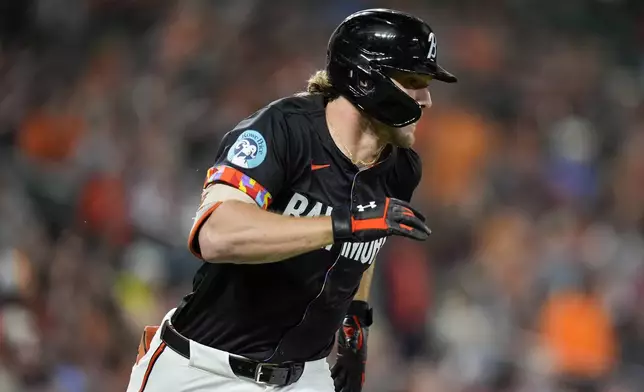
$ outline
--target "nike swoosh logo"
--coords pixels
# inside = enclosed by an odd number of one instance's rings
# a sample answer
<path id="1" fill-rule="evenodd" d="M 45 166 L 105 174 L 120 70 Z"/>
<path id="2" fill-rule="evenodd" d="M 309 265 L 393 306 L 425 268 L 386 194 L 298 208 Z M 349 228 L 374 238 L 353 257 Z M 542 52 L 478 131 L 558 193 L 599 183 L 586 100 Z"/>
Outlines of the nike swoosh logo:
<path id="1" fill-rule="evenodd" d="M 312 171 L 319 170 L 325 168 L 330 167 L 330 164 L 326 164 L 320 165 L 313 164 L 311 165 L 311 169 Z"/>

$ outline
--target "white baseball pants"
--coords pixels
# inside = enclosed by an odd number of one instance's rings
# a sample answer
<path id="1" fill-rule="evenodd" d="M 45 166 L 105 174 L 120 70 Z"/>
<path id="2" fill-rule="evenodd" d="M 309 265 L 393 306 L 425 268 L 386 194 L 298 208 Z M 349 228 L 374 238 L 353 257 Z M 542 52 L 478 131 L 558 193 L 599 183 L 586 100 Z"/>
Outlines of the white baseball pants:
<path id="1" fill-rule="evenodd" d="M 285 387 L 278 387 L 256 383 L 252 380 L 241 378 L 234 374 L 229 364 L 229 353 L 200 344 L 190 340 L 190 360 L 184 357 L 165 345 L 160 338 L 161 327 L 152 338 L 149 350 L 132 369 L 127 392 L 265 392 L 269 391 L 282 392 L 334 392 L 334 387 L 327 361 L 322 359 L 306 363 L 302 375 L 298 381 Z M 174 313 L 174 308 L 164 318 L 160 325 Z"/>

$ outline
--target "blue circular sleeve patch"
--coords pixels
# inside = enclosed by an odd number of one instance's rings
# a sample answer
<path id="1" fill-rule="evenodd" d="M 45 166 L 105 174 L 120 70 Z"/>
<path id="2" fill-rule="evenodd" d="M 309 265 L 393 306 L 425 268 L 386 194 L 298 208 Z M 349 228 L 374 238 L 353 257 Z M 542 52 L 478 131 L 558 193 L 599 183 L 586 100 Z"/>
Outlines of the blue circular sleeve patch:
<path id="1" fill-rule="evenodd" d="M 239 135 L 237 139 L 228 152 L 227 157 L 228 161 L 237 166 L 248 169 L 257 167 L 265 160 L 267 153 L 267 146 L 264 137 L 258 132 L 254 130 L 247 130 Z"/>

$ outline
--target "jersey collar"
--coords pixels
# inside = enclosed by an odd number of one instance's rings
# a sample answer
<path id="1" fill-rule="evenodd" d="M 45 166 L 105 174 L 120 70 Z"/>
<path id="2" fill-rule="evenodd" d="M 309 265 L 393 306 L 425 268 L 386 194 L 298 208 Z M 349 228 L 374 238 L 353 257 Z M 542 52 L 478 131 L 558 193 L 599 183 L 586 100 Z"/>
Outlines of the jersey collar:
<path id="1" fill-rule="evenodd" d="M 316 105 L 319 109 L 315 111 L 314 122 L 314 127 L 327 150 L 336 158 L 345 163 L 347 168 L 354 172 L 369 170 L 369 172 L 379 172 L 384 171 L 391 167 L 395 161 L 398 153 L 398 148 L 392 145 L 388 145 L 383 151 L 379 161 L 370 167 L 361 169 L 352 162 L 340 149 L 332 138 L 326 121 L 325 104 L 325 98 L 321 95 L 314 95 L 313 98 L 316 102 Z"/>

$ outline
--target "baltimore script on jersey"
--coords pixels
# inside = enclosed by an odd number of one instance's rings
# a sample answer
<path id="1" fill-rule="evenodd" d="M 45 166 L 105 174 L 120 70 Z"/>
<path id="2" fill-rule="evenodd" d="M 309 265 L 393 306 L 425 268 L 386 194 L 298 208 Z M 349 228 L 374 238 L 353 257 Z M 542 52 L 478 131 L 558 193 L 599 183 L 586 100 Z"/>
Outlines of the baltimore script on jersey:
<path id="1" fill-rule="evenodd" d="M 289 201 L 282 215 L 300 217 L 316 217 L 324 214 L 330 217 L 333 207 L 325 205 L 318 201 L 313 201 L 299 193 L 295 192 Z M 342 243 L 342 248 L 340 254 L 343 257 L 366 264 L 372 264 L 386 241 L 386 236 L 377 240 L 367 242 L 349 243 L 351 242 Z M 375 207 L 375 201 L 361 207 L 366 208 Z M 331 250 L 334 245 L 328 245 L 324 249 Z"/>

